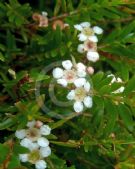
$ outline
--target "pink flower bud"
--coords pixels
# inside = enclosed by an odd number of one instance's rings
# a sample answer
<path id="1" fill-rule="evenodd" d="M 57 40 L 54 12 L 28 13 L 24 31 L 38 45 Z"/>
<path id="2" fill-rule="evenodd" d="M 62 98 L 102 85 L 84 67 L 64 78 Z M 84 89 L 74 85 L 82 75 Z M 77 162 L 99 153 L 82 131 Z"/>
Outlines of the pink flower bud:
<path id="1" fill-rule="evenodd" d="M 88 67 L 87 70 L 87 71 L 91 76 L 94 72 L 94 68 L 92 67 Z"/>
<path id="2" fill-rule="evenodd" d="M 35 127 L 38 128 L 39 128 L 44 124 L 40 121 L 36 121 Z"/>

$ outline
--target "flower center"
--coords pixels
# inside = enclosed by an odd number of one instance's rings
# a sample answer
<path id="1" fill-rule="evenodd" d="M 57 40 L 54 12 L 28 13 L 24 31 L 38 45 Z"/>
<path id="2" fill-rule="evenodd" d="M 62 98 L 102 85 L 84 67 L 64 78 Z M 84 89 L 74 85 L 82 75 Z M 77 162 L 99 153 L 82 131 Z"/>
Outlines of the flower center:
<path id="1" fill-rule="evenodd" d="M 29 162 L 33 164 L 35 164 L 39 159 L 40 161 L 41 156 L 40 158 L 40 154 L 39 150 L 34 150 L 31 152 L 30 153 L 28 156 Z"/>
<path id="2" fill-rule="evenodd" d="M 91 36 L 95 33 L 94 32 L 91 28 L 87 27 L 89 28 L 84 28 L 82 32 L 84 33 L 82 34 L 85 34 L 87 36 Z"/>
<path id="3" fill-rule="evenodd" d="M 82 87 L 78 88 L 75 90 L 75 100 L 78 101 L 83 101 L 86 96 L 86 92 L 84 88 Z"/>
<path id="4" fill-rule="evenodd" d="M 72 83 L 76 78 L 76 72 L 73 70 L 67 70 L 65 71 L 64 72 L 64 76 L 67 81 L 67 82 Z"/>
<path id="5" fill-rule="evenodd" d="M 85 45 L 85 49 L 88 50 L 96 51 L 97 50 L 97 46 L 96 43 L 95 43 L 91 41 L 87 41 L 83 44 Z"/>
<path id="6" fill-rule="evenodd" d="M 27 137 L 31 139 L 32 141 L 36 141 L 38 137 L 39 138 L 41 136 L 39 130 L 35 128 L 31 128 L 27 130 Z"/>

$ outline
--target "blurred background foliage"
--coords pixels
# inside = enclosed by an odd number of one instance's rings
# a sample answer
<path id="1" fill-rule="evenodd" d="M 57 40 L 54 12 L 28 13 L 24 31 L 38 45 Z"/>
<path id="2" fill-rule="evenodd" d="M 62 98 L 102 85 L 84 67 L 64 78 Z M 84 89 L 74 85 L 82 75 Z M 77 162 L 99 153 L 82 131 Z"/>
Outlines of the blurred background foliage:
<path id="1" fill-rule="evenodd" d="M 0 0 L 0 87 L 1 91 L 0 96 L 0 152 L 4 152 L 0 157 L 1 169 L 20 169 L 33 168 L 29 165 L 21 166 L 17 154 L 25 151 L 18 147 L 16 152 L 15 149 L 16 144 L 14 140 L 14 134 L 15 130 L 25 127 L 27 121 L 35 118 L 43 121 L 49 124 L 53 129 L 50 140 L 53 153 L 47 160 L 49 169 L 134 169 L 135 167 L 135 1 L 133 0 L 40 0 Z M 85 111 L 82 115 L 78 116 L 72 112 L 72 108 L 61 108 L 53 104 L 49 98 L 48 89 L 48 85 L 51 79 L 51 72 L 46 75 L 40 73 L 44 67 L 56 61 L 70 59 L 71 54 L 75 57 L 77 61 L 84 61 L 83 56 L 78 53 L 76 49 L 78 44 L 77 35 L 73 25 L 85 21 L 89 21 L 93 25 L 98 25 L 104 29 L 104 33 L 100 38 L 98 45 L 98 51 L 100 54 L 100 60 L 95 64 L 87 63 L 87 65 L 92 65 L 95 69 L 95 75 L 91 76 L 94 88 L 94 105 L 92 109 Z M 32 18 L 32 14 L 36 12 L 40 13 L 43 11 L 48 11 L 49 26 L 45 28 L 39 28 Z M 119 88 L 119 84 L 109 85 L 112 79 L 106 75 L 112 73 L 123 80 L 122 84 L 125 88 L 124 92 L 120 94 L 113 94 L 112 92 Z M 38 103 L 41 99 L 45 99 L 45 104 L 54 112 L 58 115 L 68 114 L 67 118 L 61 119 L 57 118 L 50 113 L 46 114 L 43 112 Z M 52 26 L 56 20 L 61 20 L 69 24 L 69 28 L 62 30 L 58 27 L 54 30 Z M 35 93 L 35 85 L 36 81 L 42 81 L 41 91 L 41 95 L 36 102 Z M 65 92 L 59 86 L 57 89 L 58 97 L 63 97 Z"/>

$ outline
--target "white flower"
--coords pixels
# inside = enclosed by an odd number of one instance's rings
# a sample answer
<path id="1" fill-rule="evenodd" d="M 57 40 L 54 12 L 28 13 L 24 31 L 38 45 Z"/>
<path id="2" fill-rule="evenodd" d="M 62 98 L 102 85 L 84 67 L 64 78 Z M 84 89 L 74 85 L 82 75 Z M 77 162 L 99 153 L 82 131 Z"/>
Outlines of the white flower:
<path id="1" fill-rule="evenodd" d="M 23 139 L 26 135 L 26 130 L 24 129 L 20 130 L 18 130 L 15 132 L 15 136 L 19 139 Z"/>
<path id="2" fill-rule="evenodd" d="M 47 147 L 41 147 L 40 150 L 40 155 L 45 158 L 46 157 L 50 156 L 51 154 L 51 149 L 48 145 Z"/>
<path id="3" fill-rule="evenodd" d="M 63 75 L 63 69 L 59 68 L 55 68 L 53 71 L 53 77 L 57 79 L 61 78 Z"/>
<path id="4" fill-rule="evenodd" d="M 47 168 L 47 164 L 44 160 L 41 160 L 37 161 L 35 165 L 36 169 L 43 169 Z"/>
<path id="5" fill-rule="evenodd" d="M 19 158 L 21 162 L 27 162 L 28 160 L 28 154 L 19 154 Z"/>
<path id="6" fill-rule="evenodd" d="M 93 52 L 89 51 L 87 54 L 87 59 L 93 62 L 95 62 L 99 60 L 99 54 L 97 52 Z"/>
<path id="7" fill-rule="evenodd" d="M 72 100 L 76 101 L 74 103 L 74 107 L 73 105 L 75 112 L 79 113 L 77 112 L 82 112 L 84 108 L 84 106 L 88 108 L 91 108 L 93 103 L 92 100 L 92 99 L 89 95 L 90 87 L 91 87 L 89 82 L 86 81 L 83 85 L 83 86 L 78 87 L 74 90 L 72 90 L 68 93 L 67 98 L 68 100 Z"/>
<path id="8" fill-rule="evenodd" d="M 103 29 L 97 26 L 94 26 L 93 29 L 96 34 L 102 34 L 103 33 Z"/>
<path id="9" fill-rule="evenodd" d="M 74 108 L 75 112 L 79 113 L 83 111 L 83 106 L 82 102 L 78 102 L 78 101 L 74 103 Z"/>
<path id="10" fill-rule="evenodd" d="M 33 121 L 31 121 L 27 123 L 27 127 L 31 128 L 35 126 L 36 122 L 34 119 Z"/>
<path id="11" fill-rule="evenodd" d="M 51 128 L 47 125 L 43 125 L 42 127 L 41 125 L 40 132 L 42 135 L 49 135 L 51 132 Z"/>
<path id="12" fill-rule="evenodd" d="M 77 87 L 81 87 L 86 83 L 86 79 L 84 78 L 79 78 L 74 81 L 74 85 Z"/>
<path id="13" fill-rule="evenodd" d="M 39 146 L 43 147 L 47 147 L 49 145 L 49 141 L 45 138 L 43 137 L 39 137 L 41 138 L 38 138 L 37 142 Z"/>
<path id="14" fill-rule="evenodd" d="M 90 108 L 91 108 L 93 104 L 92 99 L 90 96 L 86 96 L 88 97 L 85 97 L 83 102 L 84 102 L 85 107 Z"/>
<path id="15" fill-rule="evenodd" d="M 32 142 L 30 139 L 26 138 L 22 139 L 24 140 L 21 140 L 20 144 L 22 145 L 20 146 L 23 146 L 27 148 L 29 148 Z"/>
<path id="16" fill-rule="evenodd" d="M 62 65 L 65 69 L 63 71 L 63 76 L 59 78 L 57 78 L 57 83 L 62 85 L 63 87 L 67 87 L 67 85 L 71 83 L 75 83 L 76 85 L 76 82 L 75 81 L 81 78 L 84 78 L 86 75 L 86 67 L 85 65 L 81 63 L 75 64 L 74 63 L 74 66 L 70 60 L 65 60 L 67 61 L 63 61 L 62 64 Z"/>
<path id="17" fill-rule="evenodd" d="M 64 61 L 62 62 L 62 66 L 67 70 L 70 70 L 71 69 L 73 65 L 71 61 L 69 60 Z"/>

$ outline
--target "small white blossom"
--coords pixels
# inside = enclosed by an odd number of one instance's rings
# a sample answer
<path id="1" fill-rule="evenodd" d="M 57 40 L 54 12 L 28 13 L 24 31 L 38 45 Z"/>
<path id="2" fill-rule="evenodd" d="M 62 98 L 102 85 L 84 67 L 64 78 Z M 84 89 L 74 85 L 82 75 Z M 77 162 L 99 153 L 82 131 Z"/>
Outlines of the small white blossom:
<path id="1" fill-rule="evenodd" d="M 40 132 L 42 135 L 50 135 L 51 131 L 51 128 L 47 125 L 43 125 L 42 127 L 41 125 Z"/>
<path id="2" fill-rule="evenodd" d="M 41 147 L 40 150 L 40 155 L 45 158 L 46 157 L 50 156 L 51 154 L 51 149 L 48 145 L 47 147 Z"/>
<path id="3" fill-rule="evenodd" d="M 67 95 L 67 99 L 70 100 L 76 101 L 74 103 L 74 107 L 73 105 L 75 112 L 77 112 L 78 113 L 83 111 L 84 107 L 91 108 L 93 104 L 92 99 L 89 95 L 90 90 L 91 86 L 89 82 L 85 81 L 85 82 L 82 86 L 78 87 L 75 89 L 70 91 Z"/>
<path id="4" fill-rule="evenodd" d="M 18 130 L 15 132 L 15 136 L 19 139 L 23 139 L 26 135 L 26 130 L 24 129 L 20 130 Z"/>
<path id="5" fill-rule="evenodd" d="M 43 137 L 39 137 L 41 138 L 38 138 L 37 142 L 39 146 L 43 147 L 47 147 L 49 145 L 49 141 L 45 138 Z"/>
<path id="6" fill-rule="evenodd" d="M 35 165 L 36 169 L 43 169 L 47 168 L 47 164 L 44 160 L 41 160 L 37 161 Z"/>
<path id="7" fill-rule="evenodd" d="M 56 80 L 57 78 L 57 83 L 63 86 L 63 87 L 67 87 L 67 85 L 73 83 L 71 84 L 76 84 L 76 80 L 78 80 L 78 79 L 86 77 L 86 66 L 84 64 L 80 63 L 78 63 L 74 65 L 73 64 L 70 60 L 66 60 L 62 62 L 62 66 L 66 69 L 63 70 L 63 76 L 59 78 L 58 79 L 58 75 L 57 77 Z M 56 68 L 52 71 L 54 72 L 57 68 Z"/>

